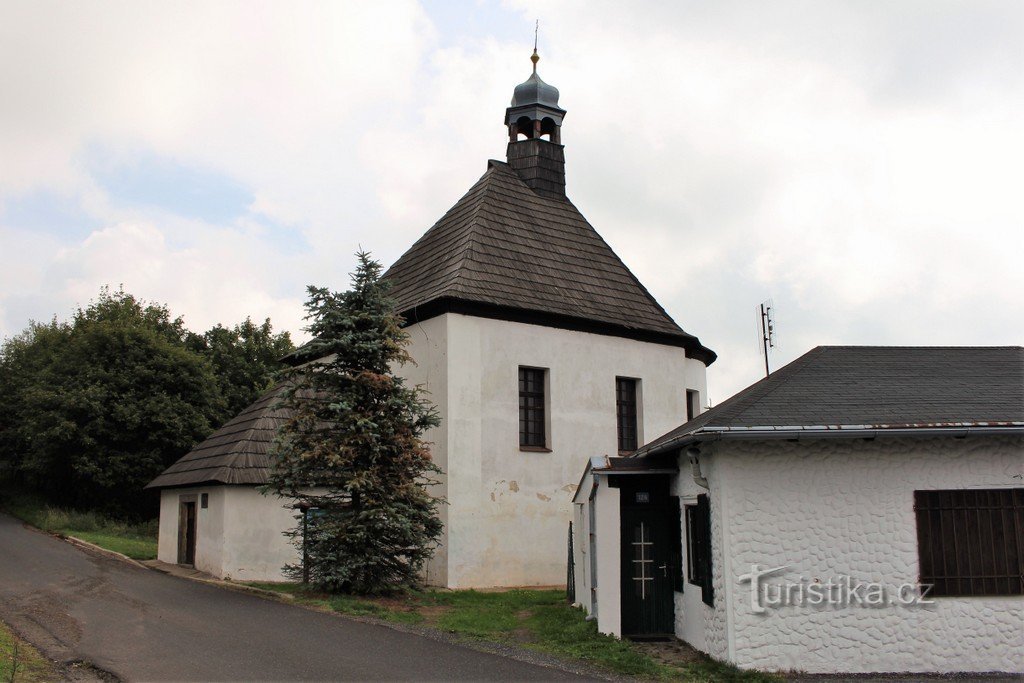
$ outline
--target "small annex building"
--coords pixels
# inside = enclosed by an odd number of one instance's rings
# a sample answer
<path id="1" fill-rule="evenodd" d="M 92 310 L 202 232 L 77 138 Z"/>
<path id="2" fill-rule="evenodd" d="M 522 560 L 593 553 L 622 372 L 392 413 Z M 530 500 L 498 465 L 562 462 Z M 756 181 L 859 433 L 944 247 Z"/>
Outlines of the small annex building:
<path id="1" fill-rule="evenodd" d="M 282 567 L 297 560 L 296 550 L 282 532 L 295 526 L 298 513 L 288 502 L 260 492 L 270 467 L 269 454 L 278 429 L 289 417 L 288 411 L 278 406 L 284 385 L 266 393 L 166 470 L 146 487 L 161 490 L 158 542 L 158 559 L 167 563 L 189 565 L 217 577 L 239 580 L 282 580 Z"/>
<path id="2" fill-rule="evenodd" d="M 817 347 L 719 405 L 645 445 L 632 458 L 592 458 L 574 497 L 576 601 L 597 621 L 600 631 L 628 637 L 676 636 L 708 654 L 746 668 L 816 672 L 1024 672 L 1024 348 Z"/>
<path id="3" fill-rule="evenodd" d="M 508 139 L 506 161 L 489 160 L 482 178 L 385 272 L 410 337 L 409 353 L 416 363 L 396 370 L 409 384 L 424 386 L 441 417 L 441 425 L 426 435 L 435 461 L 444 472 L 436 492 L 449 502 L 440 509 L 444 527 L 443 544 L 427 566 L 427 583 L 450 588 L 565 585 L 570 501 L 581 468 L 594 453 L 626 454 L 698 411 L 706 396 L 706 369 L 717 357 L 693 335 L 683 330 L 632 273 L 566 195 L 565 153 L 560 134 L 566 111 L 559 106 L 559 91 L 539 78 L 535 53 L 533 74 L 516 88 L 503 120 Z M 258 491 L 270 464 L 265 455 L 281 418 L 270 393 L 187 454 L 148 486 L 161 490 L 160 560 L 190 564 L 215 575 L 243 579 L 280 580 L 282 565 L 297 562 L 297 553 L 281 532 L 296 525 L 296 511 Z"/>

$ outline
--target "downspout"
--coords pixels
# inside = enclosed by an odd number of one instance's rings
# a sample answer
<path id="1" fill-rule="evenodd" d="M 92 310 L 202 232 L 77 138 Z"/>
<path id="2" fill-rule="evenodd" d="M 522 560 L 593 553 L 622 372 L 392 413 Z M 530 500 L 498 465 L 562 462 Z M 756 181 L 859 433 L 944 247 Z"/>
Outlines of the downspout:
<path id="1" fill-rule="evenodd" d="M 700 464 L 700 449 L 694 445 L 686 449 L 686 454 L 692 467 L 692 478 L 697 485 L 707 490 L 710 490 L 709 483 L 706 477 L 702 475 Z"/>

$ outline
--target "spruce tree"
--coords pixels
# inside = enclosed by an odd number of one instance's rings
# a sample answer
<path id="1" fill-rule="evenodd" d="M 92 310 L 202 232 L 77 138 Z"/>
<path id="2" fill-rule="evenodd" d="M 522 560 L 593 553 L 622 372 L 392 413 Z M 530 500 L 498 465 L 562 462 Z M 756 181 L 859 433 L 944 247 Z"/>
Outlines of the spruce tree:
<path id="1" fill-rule="evenodd" d="M 305 552 L 306 575 L 311 584 L 326 590 L 360 593 L 381 593 L 416 584 L 423 565 L 435 549 L 443 527 L 436 510 L 440 501 L 426 491 L 439 471 L 421 437 L 427 429 L 440 424 L 435 409 L 426 402 L 419 387 L 409 387 L 393 370 L 412 361 L 406 350 L 408 338 L 380 277 L 381 265 L 360 251 L 350 291 L 337 293 L 310 285 L 306 306 L 312 340 L 292 354 L 298 365 L 281 376 L 286 385 L 281 404 L 291 415 L 278 434 L 271 457 L 272 467 L 266 491 L 291 499 L 305 512 L 289 535 L 300 552 Z M 302 564 L 284 568 L 294 579 L 303 575 Z"/>

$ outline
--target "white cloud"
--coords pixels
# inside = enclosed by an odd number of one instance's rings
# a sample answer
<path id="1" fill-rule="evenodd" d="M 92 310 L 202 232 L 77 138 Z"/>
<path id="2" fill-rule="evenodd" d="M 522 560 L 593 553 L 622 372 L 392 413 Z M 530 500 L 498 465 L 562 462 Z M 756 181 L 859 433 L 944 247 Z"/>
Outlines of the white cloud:
<path id="1" fill-rule="evenodd" d="M 163 222 L 173 228 L 195 231 L 197 237 L 185 248 L 175 248 L 169 244 L 163 231 L 151 222 L 124 222 L 93 232 L 81 244 L 59 250 L 48 268 L 46 281 L 59 286 L 49 293 L 68 308 L 86 304 L 95 297 L 101 285 L 124 286 L 125 290 L 147 300 L 167 303 L 174 314 L 185 314 L 187 326 L 200 332 L 218 323 L 230 325 L 250 316 L 258 320 L 270 316 L 278 329 L 296 330 L 301 326 L 302 304 L 301 278 L 294 276 L 302 268 L 295 258 L 283 258 L 258 242 L 248 240 L 245 232 L 201 224 L 187 225 L 169 217 Z"/>
<path id="2" fill-rule="evenodd" d="M 570 180 L 574 200 L 681 324 L 721 354 L 711 373 L 712 391 L 718 401 L 760 377 L 753 313 L 756 303 L 771 295 L 779 305 L 782 345 L 775 366 L 821 343 L 928 344 L 1020 343 L 1024 333 L 1019 296 L 1024 280 L 1016 263 L 1024 251 L 1024 216 L 1014 188 L 1024 186 L 1022 57 L 1014 37 L 1024 20 L 1022 6 L 1006 3 L 905 3 L 895 6 L 834 3 L 646 3 L 624 12 L 612 3 L 592 2 L 565 6 L 523 2 L 527 12 L 541 14 L 557 27 L 555 84 L 562 86 Z"/>
<path id="3" fill-rule="evenodd" d="M 769 295 L 780 305 L 781 363 L 820 343 L 1020 343 L 1024 333 L 1021 305 L 1024 218 L 1017 194 L 1024 183 L 1024 66 L 1017 38 L 1024 26 L 1024 6 L 1014 2 L 738 2 L 622 3 L 603 0 L 556 2 L 507 2 L 522 17 L 541 16 L 541 74 L 562 90 L 569 193 L 576 204 L 680 323 L 721 354 L 711 373 L 712 397 L 718 401 L 760 377 L 752 310 Z M 8 4 L 0 34 L 0 143 L 0 201 L 34 186 L 73 193 L 106 226 L 83 241 L 19 233 L 0 225 L 0 332 L 7 334 L 95 293 L 100 284 L 124 282 L 131 292 L 168 302 L 195 327 L 269 314 L 279 326 L 298 328 L 306 282 L 344 287 L 357 243 L 390 262 L 428 228 L 484 172 L 486 158 L 504 155 L 502 116 L 513 86 L 529 74 L 528 37 L 512 45 L 504 25 L 490 35 L 450 36 L 412 1 L 387 3 L 279 4 Z M 141 149 L 232 178 L 254 195 L 251 215 L 213 226 L 160 211 L 124 206 L 104 193 L 83 163 L 84 151 L 98 144 L 129 159 Z M 282 251 L 274 222 L 300 229 L 309 248 Z"/>

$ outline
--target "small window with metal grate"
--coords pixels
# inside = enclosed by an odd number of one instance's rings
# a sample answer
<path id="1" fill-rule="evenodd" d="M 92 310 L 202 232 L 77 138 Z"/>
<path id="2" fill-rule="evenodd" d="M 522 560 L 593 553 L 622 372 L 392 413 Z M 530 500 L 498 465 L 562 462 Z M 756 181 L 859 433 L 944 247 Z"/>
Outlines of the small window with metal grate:
<path id="1" fill-rule="evenodd" d="M 1002 489 L 926 490 L 914 491 L 914 506 L 917 528 L 920 584 L 932 586 L 928 596 L 991 596 L 1024 594 L 1024 488 Z"/>

